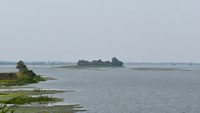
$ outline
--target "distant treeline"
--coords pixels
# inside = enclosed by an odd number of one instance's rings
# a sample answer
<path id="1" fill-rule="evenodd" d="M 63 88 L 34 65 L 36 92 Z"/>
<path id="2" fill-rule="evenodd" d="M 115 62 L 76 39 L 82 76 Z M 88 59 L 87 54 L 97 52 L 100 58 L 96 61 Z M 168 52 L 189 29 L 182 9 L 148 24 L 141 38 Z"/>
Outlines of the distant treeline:
<path id="1" fill-rule="evenodd" d="M 188 62 L 184 63 L 175 63 L 177 62 L 170 63 L 164 62 L 158 63 L 154 63 L 148 62 L 150 63 L 144 62 L 146 63 L 142 62 L 136 62 L 138 63 L 134 62 L 126 62 L 126 65 L 173 65 L 171 66 L 176 65 L 200 65 L 200 63 L 186 63 Z"/>
<path id="2" fill-rule="evenodd" d="M 71 64 L 68 62 L 43 62 L 37 61 L 35 62 L 26 62 L 27 65 L 62 65 Z M 14 62 L 10 61 L 0 61 L 0 65 L 16 65 L 16 62 L 12 61 Z"/>

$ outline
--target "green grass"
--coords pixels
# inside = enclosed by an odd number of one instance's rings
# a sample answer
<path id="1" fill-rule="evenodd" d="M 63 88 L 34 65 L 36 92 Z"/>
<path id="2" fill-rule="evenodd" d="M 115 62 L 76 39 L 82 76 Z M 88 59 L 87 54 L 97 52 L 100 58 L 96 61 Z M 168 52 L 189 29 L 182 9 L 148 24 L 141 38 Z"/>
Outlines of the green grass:
<path id="1" fill-rule="evenodd" d="M 65 91 L 57 90 L 42 90 L 41 88 L 39 92 L 34 90 L 26 90 L 8 91 L 2 91 L 0 94 L 0 103 L 4 106 L 1 110 L 1 106 L 0 109 L 0 113 L 75 113 L 79 112 L 84 111 L 82 107 L 78 105 L 67 105 L 49 106 L 43 106 L 48 103 L 52 103 L 61 101 L 63 100 L 59 98 L 55 98 L 47 96 L 40 96 L 43 95 L 50 94 L 61 93 Z M 11 104 L 15 105 L 12 107 L 9 105 Z M 28 104 L 31 106 L 26 106 L 26 104 Z M 22 105 L 24 106 L 21 106 Z"/>
<path id="2" fill-rule="evenodd" d="M 79 105 L 64 105 L 48 106 L 20 106 L 14 105 L 10 106 L 3 104 L 5 105 L 0 105 L 0 113 L 74 113 L 86 111 L 87 110 L 82 109 L 84 108 Z"/>
<path id="3" fill-rule="evenodd" d="M 40 96 L 36 97 L 26 96 L 17 96 L 19 97 L 15 97 L 8 100 L 0 100 L 0 103 L 5 104 L 13 104 L 20 105 L 29 104 L 34 102 L 39 103 L 54 102 L 59 100 L 60 99 L 50 97 L 48 96 Z"/>
<path id="4" fill-rule="evenodd" d="M 65 91 L 57 90 L 44 90 L 40 89 L 39 91 L 33 90 L 24 90 L 8 91 L 4 91 L 0 92 L 0 103 L 5 103 L 5 101 L 7 101 L 13 98 L 20 97 L 35 96 L 35 97 L 49 94 L 62 93 Z M 56 99 L 56 102 L 59 100 L 61 101 L 62 99 Z"/>
<path id="5" fill-rule="evenodd" d="M 0 104 L 0 113 L 14 113 L 18 107 L 17 105 L 7 106 L 6 104 L 2 104 L 1 106 Z"/>
<path id="6" fill-rule="evenodd" d="M 21 106 L 17 109 L 15 113 L 79 113 L 85 111 L 80 105 L 57 105 L 55 106 Z"/>
<path id="7" fill-rule="evenodd" d="M 0 85 L 11 86 L 20 86 L 33 83 L 37 83 L 41 81 L 46 81 L 43 77 L 39 76 L 36 76 L 32 77 L 18 77 L 17 79 L 11 80 L 0 80 Z"/>
<path id="8" fill-rule="evenodd" d="M 61 93 L 66 92 L 66 91 L 58 90 L 45 90 L 41 89 L 38 91 L 37 92 L 34 88 L 34 90 L 13 90 L 15 91 L 9 90 L 11 91 L 8 90 L 0 92 L 0 101 L 2 97 L 3 98 L 4 98 L 8 96 L 11 96 L 14 95 L 12 96 L 17 95 L 29 95 L 29 96 L 33 95 L 37 95 L 52 94 Z M 67 91 L 68 92 L 74 92 L 72 91 Z"/>

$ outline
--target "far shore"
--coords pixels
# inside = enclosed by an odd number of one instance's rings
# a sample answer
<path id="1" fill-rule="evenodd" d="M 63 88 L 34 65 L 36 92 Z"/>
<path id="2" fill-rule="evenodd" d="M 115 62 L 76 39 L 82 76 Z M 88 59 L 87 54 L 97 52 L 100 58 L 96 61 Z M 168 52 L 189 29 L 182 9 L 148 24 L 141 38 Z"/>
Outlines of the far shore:
<path id="1" fill-rule="evenodd" d="M 67 68 L 71 69 L 69 68 L 73 69 L 77 69 L 90 68 L 122 68 L 126 66 L 106 66 L 92 65 L 87 65 L 83 66 L 77 65 L 70 65 L 66 66 L 60 66 L 55 68 Z"/>

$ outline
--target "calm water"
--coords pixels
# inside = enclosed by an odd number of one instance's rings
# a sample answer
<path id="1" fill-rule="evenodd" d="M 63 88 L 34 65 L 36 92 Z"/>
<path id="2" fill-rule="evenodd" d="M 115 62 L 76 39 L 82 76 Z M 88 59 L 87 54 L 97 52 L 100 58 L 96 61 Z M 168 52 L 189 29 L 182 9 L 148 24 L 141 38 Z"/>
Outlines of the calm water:
<path id="1" fill-rule="evenodd" d="M 49 89 L 61 89 L 67 91 L 75 91 L 58 94 L 54 95 L 65 99 L 64 102 L 57 104 L 79 104 L 87 110 L 86 113 L 200 113 L 200 66 L 174 66 L 152 65 L 129 65 L 124 68 L 110 68 L 88 69 L 65 69 L 53 68 L 38 66 L 31 67 L 36 73 L 45 75 L 56 78 L 58 79 L 36 84 L 29 85 L 31 86 Z M 0 66 L 0 72 L 4 72 L 15 71 L 14 66 Z M 138 70 L 134 68 L 140 68 L 144 68 L 145 66 L 145 70 L 142 69 Z"/>

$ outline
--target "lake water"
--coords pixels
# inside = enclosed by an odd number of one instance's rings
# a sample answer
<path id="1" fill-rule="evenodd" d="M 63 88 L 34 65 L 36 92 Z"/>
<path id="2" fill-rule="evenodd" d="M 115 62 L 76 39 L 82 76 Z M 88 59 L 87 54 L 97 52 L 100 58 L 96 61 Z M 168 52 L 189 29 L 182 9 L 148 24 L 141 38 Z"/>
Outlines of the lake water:
<path id="1" fill-rule="evenodd" d="M 87 111 L 84 113 L 200 113 L 200 66 L 198 65 L 147 65 L 143 64 L 143 65 L 136 64 L 134 65 L 128 65 L 123 68 L 95 68 L 73 69 L 51 68 L 51 66 L 30 66 L 32 70 L 38 74 L 46 75 L 46 76 L 55 78 L 58 80 L 51 80 L 46 82 L 42 82 L 38 84 L 32 84 L 28 86 L 38 87 L 48 89 L 59 89 L 72 92 L 67 92 L 59 94 L 53 96 L 64 98 L 64 102 L 58 103 L 56 104 L 79 104 L 84 107 Z M 16 71 L 14 66 L 0 66 L 0 72 L 5 72 Z"/>

